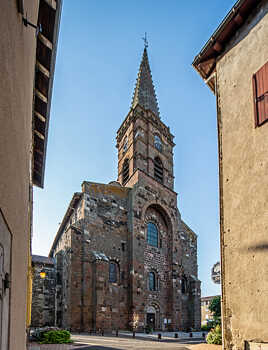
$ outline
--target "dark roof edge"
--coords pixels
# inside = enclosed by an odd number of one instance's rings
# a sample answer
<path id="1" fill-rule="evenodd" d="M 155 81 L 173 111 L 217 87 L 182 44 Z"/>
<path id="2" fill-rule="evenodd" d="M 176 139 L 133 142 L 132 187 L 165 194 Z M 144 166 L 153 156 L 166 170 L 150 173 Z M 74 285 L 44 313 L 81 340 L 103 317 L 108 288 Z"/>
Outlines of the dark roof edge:
<path id="1" fill-rule="evenodd" d="M 55 67 L 56 62 L 56 58 L 58 43 L 59 31 L 60 23 L 62 8 L 62 0 L 57 0 L 57 5 L 55 21 L 55 25 L 53 39 L 53 46 L 51 60 L 51 67 L 49 83 L 48 92 L 47 112 L 46 119 L 47 119 L 46 124 L 45 136 L 44 151 L 43 161 L 42 174 L 40 187 L 43 188 L 44 186 L 45 165 L 46 159 L 47 146 L 48 136 L 49 124 L 52 95 Z"/>
<path id="2" fill-rule="evenodd" d="M 63 219 L 59 228 L 56 235 L 52 245 L 48 256 L 51 257 L 53 257 L 53 252 L 63 232 L 63 230 L 72 213 L 72 208 L 77 205 L 77 203 L 81 200 L 82 196 L 82 192 L 75 192 L 71 200 Z"/>
<path id="3" fill-rule="evenodd" d="M 203 300 L 206 299 L 211 299 L 217 297 L 221 297 L 221 295 L 216 295 L 212 296 L 208 296 L 202 297 L 200 298 L 202 302 L 202 298 Z"/>
<path id="4" fill-rule="evenodd" d="M 54 265 L 55 262 L 53 258 L 45 256 L 37 255 L 32 255 L 32 263 L 37 263 L 49 265 Z"/>
<path id="5" fill-rule="evenodd" d="M 206 43 L 203 47 L 199 53 L 194 59 L 193 63 L 191 64 L 193 65 L 197 64 L 203 53 L 210 47 L 214 44 L 214 42 L 222 32 L 225 28 L 227 24 L 231 21 L 234 16 L 235 14 L 236 16 L 237 10 L 248 0 L 238 0 L 228 13 L 220 24 Z"/>

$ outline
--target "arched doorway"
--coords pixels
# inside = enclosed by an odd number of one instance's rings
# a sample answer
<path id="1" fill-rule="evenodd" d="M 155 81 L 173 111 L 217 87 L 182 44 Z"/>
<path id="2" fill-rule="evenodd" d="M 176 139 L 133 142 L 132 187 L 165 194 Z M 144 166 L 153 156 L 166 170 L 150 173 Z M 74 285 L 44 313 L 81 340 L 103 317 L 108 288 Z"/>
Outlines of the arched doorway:
<path id="1" fill-rule="evenodd" d="M 151 304 L 145 308 L 145 324 L 149 326 L 154 330 L 160 329 L 160 310 L 158 305 L 154 304 L 153 305 Z"/>
<path id="2" fill-rule="evenodd" d="M 147 309 L 146 314 L 146 325 L 150 327 L 151 329 L 155 330 L 156 328 L 156 311 L 154 307 L 153 306 L 149 306 Z"/>

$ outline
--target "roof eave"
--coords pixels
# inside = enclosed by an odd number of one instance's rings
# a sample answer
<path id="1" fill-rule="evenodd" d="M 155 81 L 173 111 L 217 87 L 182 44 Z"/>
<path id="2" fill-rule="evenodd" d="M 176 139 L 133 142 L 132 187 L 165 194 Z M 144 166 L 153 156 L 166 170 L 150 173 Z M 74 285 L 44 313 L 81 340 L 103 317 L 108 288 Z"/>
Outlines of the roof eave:
<path id="1" fill-rule="evenodd" d="M 262 0 L 238 0 L 232 8 L 228 13 L 220 24 L 195 58 L 192 63 L 193 66 L 205 81 L 209 78 L 211 74 L 215 72 L 217 58 L 223 54 L 227 43 L 231 40 L 235 33 L 244 23 L 246 19 L 251 13 L 251 10 Z M 212 91 L 214 91 L 214 85 L 212 81 L 205 82 L 208 84 Z M 206 64 L 208 67 L 208 71 L 203 70 Z"/>
<path id="2" fill-rule="evenodd" d="M 48 256 L 51 257 L 53 257 L 53 253 L 60 238 L 63 232 L 63 230 L 67 223 L 69 219 L 73 212 L 73 208 L 75 208 L 81 199 L 82 197 L 82 192 L 75 192 L 73 196 L 71 201 L 64 216 L 64 217 L 58 230 L 54 240 Z"/>
<path id="3" fill-rule="evenodd" d="M 37 84 L 35 80 L 34 92 L 33 115 L 33 161 L 32 174 L 33 184 L 40 188 L 44 188 L 44 180 L 45 168 L 47 145 L 49 124 L 53 85 L 55 68 L 57 48 L 58 42 L 59 30 L 62 7 L 62 0 L 58 0 L 53 3 L 56 3 L 56 9 L 53 9 L 52 5 L 53 4 L 45 0 L 46 5 L 50 6 L 52 10 L 55 10 L 55 19 L 53 31 L 53 36 L 51 53 L 46 55 L 52 57 L 46 57 L 49 62 L 50 60 L 49 74 L 49 78 L 45 80 L 44 87 L 48 90 L 46 101 L 46 111 L 45 115 L 41 115 L 44 119 L 45 128 L 44 133 L 40 135 L 35 124 L 35 112 L 37 112 L 36 101 L 36 96 Z M 35 141 L 35 137 L 39 137 L 39 141 L 42 145 L 42 152 L 38 149 Z M 36 67 L 41 64 L 39 62 L 38 51 L 36 53 Z M 36 154 L 40 159 L 36 160 L 35 158 Z M 39 37 L 36 39 L 39 40 Z"/>

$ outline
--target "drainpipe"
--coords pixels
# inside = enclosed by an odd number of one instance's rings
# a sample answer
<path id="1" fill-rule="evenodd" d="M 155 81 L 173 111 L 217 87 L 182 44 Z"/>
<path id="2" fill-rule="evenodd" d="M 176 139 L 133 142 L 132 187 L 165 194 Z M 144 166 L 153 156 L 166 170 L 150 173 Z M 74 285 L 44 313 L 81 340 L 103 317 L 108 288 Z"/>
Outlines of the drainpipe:
<path id="1" fill-rule="evenodd" d="M 222 349 L 225 349 L 224 329 L 225 317 L 225 287 L 224 282 L 225 268 L 224 263 L 225 259 L 224 252 L 224 212 L 223 199 L 223 195 L 222 164 L 222 129 L 221 110 L 219 100 L 217 75 L 215 71 L 215 93 L 216 97 L 217 115 L 218 139 L 218 150 L 219 172 L 219 196 L 220 218 L 220 244 L 221 258 L 220 262 L 221 278 L 221 319 L 222 327 L 221 325 L 222 333 Z"/>
<path id="2" fill-rule="evenodd" d="M 29 222 L 28 231 L 28 238 L 27 265 L 27 298 L 26 319 L 26 332 L 28 336 L 29 334 L 29 328 L 31 324 L 31 320 L 32 300 L 32 286 L 33 280 L 32 259 L 32 224 L 33 202 L 33 196 L 32 183 L 30 179 L 29 189 L 29 193 L 28 214 L 28 218 Z M 31 158 L 32 156 L 32 152 L 30 156 Z"/>

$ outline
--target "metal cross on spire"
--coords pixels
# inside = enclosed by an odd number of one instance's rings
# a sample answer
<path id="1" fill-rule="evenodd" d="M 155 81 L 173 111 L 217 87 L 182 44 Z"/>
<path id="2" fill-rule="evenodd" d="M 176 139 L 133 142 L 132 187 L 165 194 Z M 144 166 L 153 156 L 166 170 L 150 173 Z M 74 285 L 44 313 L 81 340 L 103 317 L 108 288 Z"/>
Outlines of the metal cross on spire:
<path id="1" fill-rule="evenodd" d="M 144 45 L 146 49 L 148 46 L 147 34 L 145 31 L 145 36 L 141 39 L 144 41 Z"/>
<path id="2" fill-rule="evenodd" d="M 147 51 L 148 44 L 147 37 L 147 32 L 143 39 L 145 45 L 140 65 L 133 97 L 132 102 L 132 108 L 134 109 L 138 104 L 144 108 L 145 110 L 149 110 L 154 113 L 157 117 L 161 118 L 160 117 L 157 99 L 153 83 L 152 78 L 149 62 Z"/>

